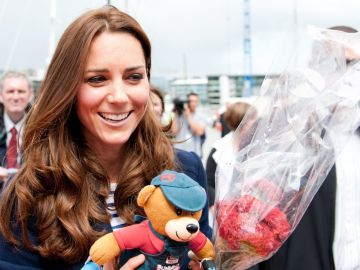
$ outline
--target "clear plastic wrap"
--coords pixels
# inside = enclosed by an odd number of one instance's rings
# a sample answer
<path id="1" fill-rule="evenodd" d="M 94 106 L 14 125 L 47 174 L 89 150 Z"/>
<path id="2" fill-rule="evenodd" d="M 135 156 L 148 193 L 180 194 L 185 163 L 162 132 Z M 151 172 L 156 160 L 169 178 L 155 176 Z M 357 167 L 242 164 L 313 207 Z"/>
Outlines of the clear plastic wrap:
<path id="1" fill-rule="evenodd" d="M 216 174 L 216 188 L 214 238 L 218 268 L 226 270 L 231 269 L 238 270 L 245 269 L 272 256 L 296 227 L 308 206 L 332 167 L 338 154 L 344 146 L 348 137 L 360 126 L 360 62 L 347 65 L 345 55 L 345 47 L 360 55 L 360 35 L 343 33 L 338 31 L 308 27 L 293 48 L 292 57 L 287 59 L 286 67 L 276 76 L 270 75 L 265 79 L 259 96 L 235 132 L 230 147 L 234 148 L 233 156 L 226 155 L 220 156 Z"/>

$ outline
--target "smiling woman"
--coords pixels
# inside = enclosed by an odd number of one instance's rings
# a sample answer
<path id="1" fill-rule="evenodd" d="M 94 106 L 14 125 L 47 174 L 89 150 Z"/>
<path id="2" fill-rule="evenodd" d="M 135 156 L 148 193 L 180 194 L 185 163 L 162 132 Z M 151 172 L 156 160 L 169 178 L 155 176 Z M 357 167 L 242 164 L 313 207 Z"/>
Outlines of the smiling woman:
<path id="1" fill-rule="evenodd" d="M 23 164 L 19 172 L 5 187 L 0 204 L 0 269 L 80 269 L 86 260 L 91 244 L 107 231 L 134 223 L 134 214 L 144 215 L 143 210 L 137 206 L 135 200 L 140 189 L 149 183 L 153 177 L 168 169 L 180 169 L 206 188 L 206 180 L 201 161 L 195 154 L 174 150 L 170 141 L 162 130 L 149 103 L 149 84 L 151 60 L 151 48 L 149 40 L 139 24 L 132 17 L 110 6 L 84 13 L 68 27 L 62 36 L 50 64 L 39 95 L 26 120 L 23 141 Z M 133 269 L 143 262 L 142 256 L 130 260 L 128 253 L 119 263 L 127 262 L 124 269 Z M 210 237 L 207 206 L 200 220 L 201 230 Z"/>
<path id="2" fill-rule="evenodd" d="M 111 152 L 115 157 L 119 155 L 130 136 L 134 131 L 143 117 L 146 109 L 149 97 L 149 82 L 146 72 L 146 65 L 141 45 L 139 41 L 131 35 L 127 33 L 109 33 L 105 32 L 94 39 L 90 48 L 90 52 L 85 67 L 85 79 L 80 86 L 77 95 L 76 111 L 80 121 L 85 128 L 84 135 L 87 142 L 98 152 L 106 152 L 108 156 Z M 114 175 L 109 178 L 116 182 L 116 175 L 119 170 L 115 165 L 105 169 L 109 172 L 114 171 Z M 117 163 L 117 167 L 121 166 L 121 163 Z"/>

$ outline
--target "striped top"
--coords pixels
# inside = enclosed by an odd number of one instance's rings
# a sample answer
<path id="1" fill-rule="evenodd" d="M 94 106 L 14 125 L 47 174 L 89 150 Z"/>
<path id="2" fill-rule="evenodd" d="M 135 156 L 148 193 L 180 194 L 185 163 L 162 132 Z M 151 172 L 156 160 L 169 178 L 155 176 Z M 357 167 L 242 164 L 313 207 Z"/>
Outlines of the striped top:
<path id="1" fill-rule="evenodd" d="M 115 208 L 114 197 L 115 190 L 117 186 L 117 184 L 115 183 L 111 183 L 110 186 L 110 190 L 109 195 L 106 200 L 107 206 L 107 210 L 111 215 L 111 219 L 110 221 L 113 232 L 114 231 L 126 226 L 126 225 L 123 219 L 120 217 L 118 215 Z"/>

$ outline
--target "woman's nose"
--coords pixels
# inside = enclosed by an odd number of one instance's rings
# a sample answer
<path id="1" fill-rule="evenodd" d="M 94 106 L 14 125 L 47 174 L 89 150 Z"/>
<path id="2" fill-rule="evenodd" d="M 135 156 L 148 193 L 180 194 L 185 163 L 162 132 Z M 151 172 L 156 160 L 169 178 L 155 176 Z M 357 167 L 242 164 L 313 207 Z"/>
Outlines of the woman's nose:
<path id="1" fill-rule="evenodd" d="M 127 97 L 126 90 L 124 85 L 120 83 L 118 83 L 112 85 L 108 95 L 108 102 L 113 103 L 120 103 L 126 101 L 127 101 Z"/>

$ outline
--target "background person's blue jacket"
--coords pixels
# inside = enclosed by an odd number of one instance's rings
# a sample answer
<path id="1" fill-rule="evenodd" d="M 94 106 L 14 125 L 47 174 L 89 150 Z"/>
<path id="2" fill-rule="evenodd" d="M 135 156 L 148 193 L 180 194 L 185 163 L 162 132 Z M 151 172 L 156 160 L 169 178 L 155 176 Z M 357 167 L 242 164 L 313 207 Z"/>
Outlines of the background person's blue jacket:
<path id="1" fill-rule="evenodd" d="M 23 248 L 17 248 L 12 246 L 5 241 L 0 233 L 0 270 L 37 270 L 42 269 L 57 270 L 79 270 L 84 264 L 86 258 L 82 258 L 76 264 L 69 264 L 63 261 L 57 261 L 47 258 L 48 259 L 42 257 L 37 253 L 29 251 Z M 207 190 L 207 182 L 203 166 L 200 159 L 195 153 L 191 153 L 180 150 L 176 150 L 176 154 L 181 168 L 183 172 L 198 182 L 203 187 Z M 200 229 L 207 237 L 211 239 L 212 231 L 208 223 L 208 205 L 206 205 L 200 220 Z M 34 223 L 30 223 L 28 228 L 31 241 L 36 244 L 38 242 L 35 224 Z M 111 232 L 111 224 L 96 224 L 96 226 L 99 230 L 104 229 Z M 20 237 L 20 230 L 15 232 Z M 181 269 L 186 269 L 185 264 Z"/>

